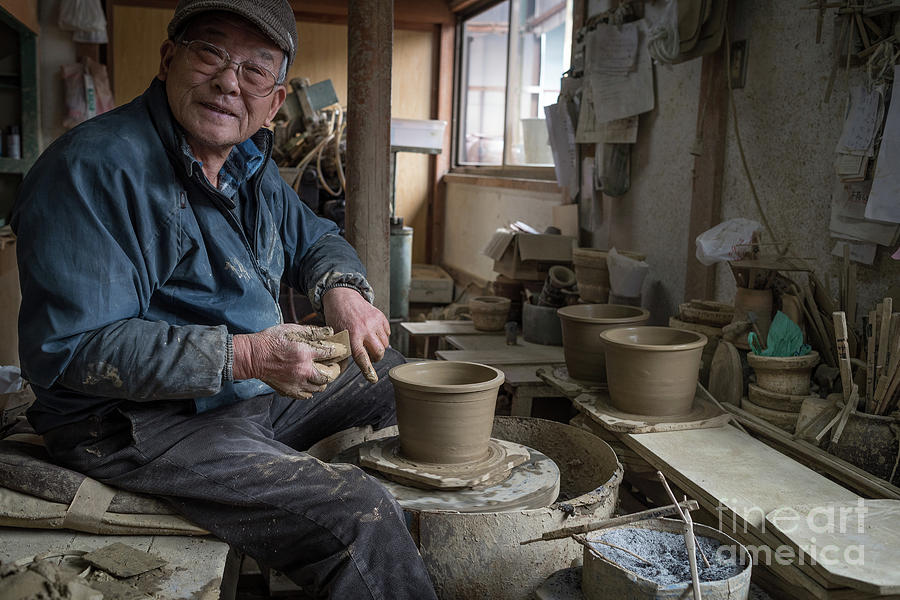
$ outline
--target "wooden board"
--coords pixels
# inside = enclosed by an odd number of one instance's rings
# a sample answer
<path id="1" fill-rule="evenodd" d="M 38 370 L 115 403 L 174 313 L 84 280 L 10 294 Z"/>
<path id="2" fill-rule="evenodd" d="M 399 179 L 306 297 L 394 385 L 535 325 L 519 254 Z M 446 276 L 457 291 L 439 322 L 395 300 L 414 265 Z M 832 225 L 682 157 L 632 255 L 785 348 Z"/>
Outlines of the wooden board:
<path id="1" fill-rule="evenodd" d="M 503 350 L 487 350 L 481 351 L 459 350 L 440 350 L 435 353 L 438 359 L 443 360 L 474 362 L 495 366 L 502 365 L 525 365 L 529 364 L 542 365 L 564 362 L 562 346 L 542 346 L 536 345 L 536 348 L 528 348 L 516 346 L 510 346 Z"/>
<path id="2" fill-rule="evenodd" d="M 447 320 L 445 321 L 433 320 L 432 321 L 416 322 L 403 322 L 400 326 L 411 336 L 434 336 L 457 335 L 489 335 L 494 332 L 484 332 L 476 330 L 472 322 L 463 320 Z"/>
<path id="3" fill-rule="evenodd" d="M 743 392 L 743 372 L 739 353 L 734 345 L 722 340 L 714 353 L 710 368 L 709 379 L 709 393 L 719 401 L 739 405 Z"/>
<path id="4" fill-rule="evenodd" d="M 900 501 L 894 500 L 861 500 L 823 504 L 819 503 L 779 508 L 766 515 L 766 523 L 775 535 L 816 560 L 814 567 L 823 577 L 870 593 L 881 594 L 900 594 Z"/>
<path id="5" fill-rule="evenodd" d="M 677 417 L 651 417 L 622 413 L 610 405 L 608 392 L 583 394 L 572 400 L 573 404 L 593 420 L 610 431 L 626 433 L 644 433 L 722 427 L 728 424 L 731 419 L 730 414 L 722 410 L 703 395 L 698 393 L 690 413 Z"/>
<path id="6" fill-rule="evenodd" d="M 508 345 L 506 342 L 506 337 L 503 333 L 497 334 L 495 333 L 490 335 L 449 335 L 444 338 L 448 346 L 456 350 L 487 351 L 504 351 L 508 349 L 535 349 L 539 351 L 547 346 L 526 341 L 519 334 L 515 345 Z"/>
<path id="7" fill-rule="evenodd" d="M 731 427 L 722 428 L 624 435 L 623 441 L 646 460 L 679 482 L 679 486 L 694 491 L 714 509 L 735 515 L 738 526 L 761 528 L 766 514 L 782 506 L 801 505 L 814 498 L 822 502 L 856 501 L 859 496 L 813 471 L 749 435 Z"/>

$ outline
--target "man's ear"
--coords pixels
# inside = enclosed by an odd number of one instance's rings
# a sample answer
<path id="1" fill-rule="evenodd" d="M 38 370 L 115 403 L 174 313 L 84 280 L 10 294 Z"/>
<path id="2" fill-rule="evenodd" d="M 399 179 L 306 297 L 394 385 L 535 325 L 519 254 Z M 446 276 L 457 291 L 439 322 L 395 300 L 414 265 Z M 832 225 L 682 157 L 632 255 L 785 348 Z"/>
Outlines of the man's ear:
<path id="1" fill-rule="evenodd" d="M 286 99 L 286 89 L 284 85 L 277 85 L 270 98 L 272 102 L 264 125 L 267 127 L 271 126 L 272 120 Z"/>
<path id="2" fill-rule="evenodd" d="M 157 77 L 160 81 L 165 81 L 177 47 L 174 41 L 168 39 L 160 46 L 160 62 L 159 71 Z"/>

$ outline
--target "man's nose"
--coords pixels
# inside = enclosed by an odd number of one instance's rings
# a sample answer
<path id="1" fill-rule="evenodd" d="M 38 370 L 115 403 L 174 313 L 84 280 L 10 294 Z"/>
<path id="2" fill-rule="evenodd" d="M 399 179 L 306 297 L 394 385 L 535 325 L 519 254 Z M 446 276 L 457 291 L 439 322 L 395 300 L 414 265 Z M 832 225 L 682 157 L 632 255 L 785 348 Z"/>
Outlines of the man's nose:
<path id="1" fill-rule="evenodd" d="M 237 74 L 239 66 L 232 62 L 228 62 L 213 78 L 213 84 L 224 94 L 228 95 L 239 93 L 240 85 Z"/>

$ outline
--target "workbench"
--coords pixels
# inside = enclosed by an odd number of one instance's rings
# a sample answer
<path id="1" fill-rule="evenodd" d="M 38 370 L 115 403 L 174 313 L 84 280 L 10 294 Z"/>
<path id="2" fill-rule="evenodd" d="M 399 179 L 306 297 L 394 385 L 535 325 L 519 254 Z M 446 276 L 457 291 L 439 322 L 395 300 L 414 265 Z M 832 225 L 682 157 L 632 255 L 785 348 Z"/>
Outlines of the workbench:
<path id="1" fill-rule="evenodd" d="M 564 363 L 563 350 L 561 346 L 550 346 L 526 342 L 519 334 L 514 345 L 506 344 L 506 335 L 480 331 L 481 335 L 466 335 L 454 334 L 445 336 L 445 342 L 453 350 L 438 350 L 434 353 L 439 360 L 453 360 L 479 363 L 492 366 L 504 372 L 505 378 L 503 389 L 509 393 L 511 398 L 511 407 L 510 412 L 512 416 L 531 416 L 534 398 L 546 398 L 565 399 L 565 396 L 539 378 L 536 373 L 537 369 L 543 367 L 550 367 Z"/>
<path id="2" fill-rule="evenodd" d="M 444 337 L 449 335 L 462 336 L 487 335 L 493 333 L 476 330 L 472 321 L 464 320 L 433 320 L 420 322 L 400 322 L 400 326 L 412 342 L 412 338 L 424 338 L 424 349 L 422 358 L 431 359 L 435 357 L 435 353 Z"/>

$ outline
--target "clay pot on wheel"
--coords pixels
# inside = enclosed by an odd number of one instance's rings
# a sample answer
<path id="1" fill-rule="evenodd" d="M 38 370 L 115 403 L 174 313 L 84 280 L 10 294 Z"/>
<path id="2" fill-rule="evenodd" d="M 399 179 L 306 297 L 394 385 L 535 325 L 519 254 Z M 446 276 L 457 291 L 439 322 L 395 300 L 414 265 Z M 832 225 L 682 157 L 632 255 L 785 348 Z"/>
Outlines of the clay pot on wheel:
<path id="1" fill-rule="evenodd" d="M 498 390 L 504 380 L 504 374 L 495 368 L 477 363 L 449 361 L 429 361 L 398 365 L 388 372 L 394 388 L 401 455 L 412 461 L 439 464 L 459 464 L 478 460 L 487 456 Z"/>
<path id="2" fill-rule="evenodd" d="M 510 299 L 497 296 L 480 296 L 469 301 L 469 310 L 475 329 L 483 331 L 498 331 L 503 330 L 509 314 L 511 303 Z"/>
<path id="3" fill-rule="evenodd" d="M 783 394 L 798 396 L 805 396 L 809 394 L 811 374 L 812 370 L 819 362 L 819 355 L 815 350 L 805 355 L 789 357 L 775 357 L 761 356 L 749 351 L 747 355 L 748 364 L 755 370 L 758 386 L 766 390 Z"/>
<path id="4" fill-rule="evenodd" d="M 650 313 L 645 309 L 637 307 L 609 304 L 583 304 L 560 308 L 557 312 L 560 317 L 565 360 L 569 375 L 573 378 L 591 383 L 606 383 L 606 366 L 604 348 L 598 335 L 603 331 L 617 327 L 638 326 L 645 325 L 649 319 Z"/>
<path id="5" fill-rule="evenodd" d="M 691 331 L 664 327 L 645 327 L 611 328 L 600 333 L 600 339 L 605 348 L 607 377 L 611 404 L 616 408 L 627 413 L 656 416 L 672 416 L 684 414 L 691 410 L 696 391 L 702 352 L 707 340 L 705 335 Z"/>

